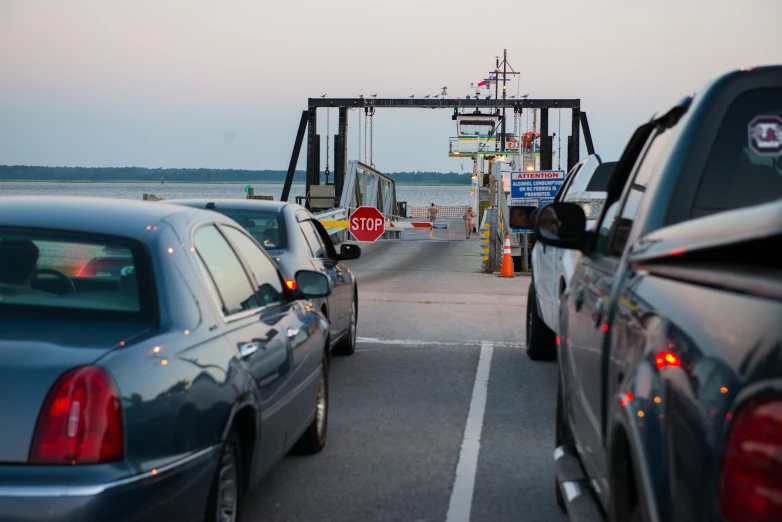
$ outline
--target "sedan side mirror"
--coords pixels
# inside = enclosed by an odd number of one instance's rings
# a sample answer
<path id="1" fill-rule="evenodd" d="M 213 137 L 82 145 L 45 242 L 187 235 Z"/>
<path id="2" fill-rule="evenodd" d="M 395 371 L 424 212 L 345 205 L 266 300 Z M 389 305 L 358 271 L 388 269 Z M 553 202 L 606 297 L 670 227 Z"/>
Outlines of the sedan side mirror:
<path id="1" fill-rule="evenodd" d="M 536 239 L 545 245 L 569 249 L 582 250 L 585 244 L 587 236 L 586 227 L 586 216 L 582 207 L 578 204 L 565 202 L 557 202 L 543 207 L 536 215 L 533 229 Z"/>
<path id="2" fill-rule="evenodd" d="M 340 250 L 340 260 L 350 260 L 359 258 L 361 254 L 361 250 L 359 245 L 350 243 L 342 243 Z"/>
<path id="3" fill-rule="evenodd" d="M 331 293 L 331 286 L 328 276 L 320 272 L 309 270 L 299 270 L 295 276 L 296 288 L 303 297 L 308 298 L 315 298 L 328 297 Z"/>

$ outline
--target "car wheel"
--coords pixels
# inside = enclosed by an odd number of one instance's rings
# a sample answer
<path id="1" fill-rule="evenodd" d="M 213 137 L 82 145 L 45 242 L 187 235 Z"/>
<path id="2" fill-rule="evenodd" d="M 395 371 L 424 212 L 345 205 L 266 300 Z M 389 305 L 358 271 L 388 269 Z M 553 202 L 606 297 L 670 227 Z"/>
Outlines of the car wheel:
<path id="1" fill-rule="evenodd" d="M 534 282 L 531 282 L 528 291 L 526 318 L 526 353 L 531 360 L 538 361 L 553 360 L 557 357 L 555 334 L 548 328 L 539 315 L 537 306 Z"/>
<path id="2" fill-rule="evenodd" d="M 349 330 L 346 337 L 334 350 L 335 355 L 348 356 L 355 354 L 357 331 L 357 300 L 354 292 Z"/>
<path id="3" fill-rule="evenodd" d="M 236 432 L 232 430 L 223 446 L 220 458 L 207 505 L 206 515 L 204 520 L 208 522 L 237 522 L 239 514 L 239 506 L 241 498 L 241 446 Z"/>
<path id="4" fill-rule="evenodd" d="M 320 381 L 316 397 L 315 412 L 314 419 L 295 445 L 294 452 L 302 454 L 317 454 L 325 447 L 327 435 L 328 423 L 328 410 L 329 400 L 328 377 L 328 363 L 325 353 L 322 360 Z"/>

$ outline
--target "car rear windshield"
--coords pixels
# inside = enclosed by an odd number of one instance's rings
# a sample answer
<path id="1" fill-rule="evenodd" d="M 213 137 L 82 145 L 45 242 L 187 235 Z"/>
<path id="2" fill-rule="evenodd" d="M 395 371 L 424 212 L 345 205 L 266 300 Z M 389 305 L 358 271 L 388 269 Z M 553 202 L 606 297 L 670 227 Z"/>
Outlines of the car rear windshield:
<path id="1" fill-rule="evenodd" d="M 593 174 L 587 186 L 586 191 L 605 192 L 607 191 L 609 181 L 616 165 L 616 162 L 607 162 L 599 165 Z"/>
<path id="2" fill-rule="evenodd" d="M 9 229 L 0 228 L 0 310 L 5 313 L 17 313 L 45 317 L 69 315 L 84 319 L 133 320 L 149 321 L 153 315 L 151 273 L 140 246 L 129 240 L 98 238 L 88 235 Z"/>
<path id="3" fill-rule="evenodd" d="M 235 221 L 239 224 L 267 250 L 275 250 L 288 248 L 288 241 L 282 214 L 277 211 L 267 211 L 255 210 L 251 211 L 243 210 L 218 210 L 219 212 Z"/>
<path id="4" fill-rule="evenodd" d="M 752 90 L 739 96 L 731 105 L 722 121 L 708 159 L 692 210 L 691 217 L 696 218 L 719 212 L 742 208 L 775 201 L 782 198 L 782 88 Z"/>

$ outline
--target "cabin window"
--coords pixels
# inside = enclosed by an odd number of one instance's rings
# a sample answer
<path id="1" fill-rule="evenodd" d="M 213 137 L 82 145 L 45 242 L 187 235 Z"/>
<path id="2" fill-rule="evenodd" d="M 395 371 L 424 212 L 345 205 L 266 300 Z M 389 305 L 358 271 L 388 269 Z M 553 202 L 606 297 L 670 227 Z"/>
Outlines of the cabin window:
<path id="1" fill-rule="evenodd" d="M 487 136 L 491 134 L 495 124 L 491 121 L 485 120 L 462 120 L 459 125 L 459 131 L 461 135 L 483 136 Z"/>

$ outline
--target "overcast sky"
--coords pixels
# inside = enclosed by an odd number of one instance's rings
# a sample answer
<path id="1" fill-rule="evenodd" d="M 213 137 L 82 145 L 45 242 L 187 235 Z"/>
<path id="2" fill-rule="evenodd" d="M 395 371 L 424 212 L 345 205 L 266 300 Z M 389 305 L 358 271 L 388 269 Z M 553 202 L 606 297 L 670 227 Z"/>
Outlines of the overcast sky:
<path id="1" fill-rule="evenodd" d="M 782 63 L 782 0 L 655 0 L 566 0 L 497 2 L 408 0 L 281 0 L 135 0 L 131 2 L 72 0 L 0 0 L 0 164 L 63 166 L 129 166 L 179 168 L 287 169 L 301 111 L 306 109 L 307 97 L 332 96 L 424 97 L 447 85 L 449 97 L 470 94 L 469 84 L 483 79 L 505 47 L 522 83 L 508 85 L 509 93 L 529 94 L 531 98 L 579 98 L 588 116 L 595 146 L 604 159 L 617 159 L 635 126 L 719 74 L 741 66 Z M 381 171 L 461 171 L 460 160 L 448 158 L 448 138 L 456 133 L 448 110 L 388 109 L 376 111 L 374 130 L 374 162 Z M 349 115 L 350 159 L 356 158 L 360 114 L 354 110 Z M 569 111 L 562 111 L 563 157 L 569 128 Z M 326 146 L 326 112 L 321 110 L 318 129 Z M 557 132 L 557 111 L 550 111 L 550 132 Z M 332 136 L 337 131 L 337 109 L 330 114 Z"/>

